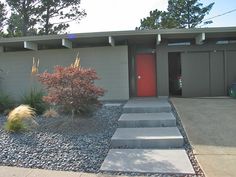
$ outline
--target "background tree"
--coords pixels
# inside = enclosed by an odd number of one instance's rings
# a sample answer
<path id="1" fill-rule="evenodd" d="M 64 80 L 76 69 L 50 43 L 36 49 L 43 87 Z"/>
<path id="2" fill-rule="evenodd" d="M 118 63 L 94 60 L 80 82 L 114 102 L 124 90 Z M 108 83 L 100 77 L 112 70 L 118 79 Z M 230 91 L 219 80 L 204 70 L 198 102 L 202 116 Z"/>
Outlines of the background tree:
<path id="1" fill-rule="evenodd" d="M 193 28 L 197 26 L 198 24 L 202 23 L 203 18 L 204 20 L 205 15 L 209 13 L 209 12 L 212 8 L 214 4 L 215 3 L 212 3 L 204 7 L 202 3 L 198 2 L 200 0 L 169 0 L 168 3 L 168 7 L 167 9 L 170 15 L 170 18 L 174 19 L 177 23 L 178 25 L 175 27 L 180 28 Z"/>
<path id="2" fill-rule="evenodd" d="M 203 4 L 198 2 L 198 0 L 169 0 L 168 2 L 168 6 L 167 11 L 160 11 L 156 9 L 156 10 L 150 12 L 150 16 L 140 20 L 141 24 L 140 27 L 136 28 L 137 29 L 144 29 L 173 28 L 193 28 L 200 24 L 204 18 L 206 14 L 208 14 L 212 8 L 214 4 L 215 3 L 212 3 L 204 7 Z"/>
<path id="3" fill-rule="evenodd" d="M 6 0 L 6 4 L 7 3 L 11 10 L 11 15 L 7 21 L 8 25 L 8 36 L 24 36 L 42 34 L 56 34 L 61 33 L 66 31 L 69 26 L 69 22 L 73 21 L 78 22 L 86 15 L 85 10 L 80 10 L 80 0 Z"/>
<path id="4" fill-rule="evenodd" d="M 11 10 L 11 15 L 8 21 L 8 31 L 9 35 L 14 36 L 20 36 L 35 35 L 36 33 L 35 24 L 36 26 L 37 21 L 37 17 L 39 0 L 6 0 L 6 1 L 9 6 Z"/>
<path id="5" fill-rule="evenodd" d="M 170 18 L 170 14 L 169 13 L 164 11 L 160 11 L 156 9 L 157 10 L 150 11 L 150 16 L 142 19 L 140 20 L 141 26 L 135 29 L 154 29 L 171 28 L 175 28 L 177 24 L 177 22 L 172 18 Z"/>
<path id="6" fill-rule="evenodd" d="M 0 2 L 0 36 L 4 35 L 3 34 L 3 29 L 6 24 L 5 25 L 6 19 L 6 12 L 5 5 L 4 4 Z"/>
<path id="7" fill-rule="evenodd" d="M 85 10 L 81 10 L 80 7 L 80 0 L 41 0 L 40 13 L 42 14 L 40 17 L 40 29 L 39 33 L 42 34 L 57 34 L 63 32 L 70 26 L 69 22 L 73 21 L 78 22 L 85 16 L 86 16 Z"/>
<path id="8" fill-rule="evenodd" d="M 162 27 L 161 20 L 163 16 L 163 12 L 156 9 L 157 10 L 150 11 L 150 16 L 142 19 L 140 21 L 141 24 L 139 28 L 137 29 L 157 29 Z"/>

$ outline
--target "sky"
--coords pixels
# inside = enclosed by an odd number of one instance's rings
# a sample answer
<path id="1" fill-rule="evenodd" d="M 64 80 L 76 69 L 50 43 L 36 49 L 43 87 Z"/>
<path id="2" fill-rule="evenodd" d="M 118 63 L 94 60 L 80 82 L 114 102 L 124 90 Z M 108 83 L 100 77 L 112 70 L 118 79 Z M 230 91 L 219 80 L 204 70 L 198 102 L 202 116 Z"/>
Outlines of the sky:
<path id="1" fill-rule="evenodd" d="M 81 0 L 81 7 L 85 9 L 88 15 L 82 19 L 80 23 L 71 23 L 71 26 L 68 31 L 69 33 L 88 32 L 115 31 L 133 30 L 140 25 L 140 19 L 148 16 L 150 11 L 155 9 L 162 10 L 166 10 L 168 4 L 168 0 Z M 216 2 L 209 14 L 205 18 L 205 19 L 213 17 L 222 14 L 231 10 L 236 9 L 236 0 L 200 0 L 205 6 L 213 2 Z M 213 24 L 202 26 L 203 27 L 215 27 L 232 26 L 236 26 L 236 11 L 230 13 L 223 16 L 212 19 Z"/>

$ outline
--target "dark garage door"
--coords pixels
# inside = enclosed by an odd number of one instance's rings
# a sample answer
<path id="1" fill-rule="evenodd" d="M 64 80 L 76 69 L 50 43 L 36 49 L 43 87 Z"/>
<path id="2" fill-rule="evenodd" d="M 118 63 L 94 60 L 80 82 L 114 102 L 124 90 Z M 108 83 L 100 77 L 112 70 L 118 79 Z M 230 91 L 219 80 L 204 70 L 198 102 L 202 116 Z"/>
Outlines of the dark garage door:
<path id="1" fill-rule="evenodd" d="M 223 56 L 223 52 L 193 52 L 191 53 L 182 53 L 181 56 L 182 79 L 183 84 L 182 91 L 182 96 L 184 97 L 188 97 L 211 96 L 220 96 L 224 95 L 224 69 Z"/>

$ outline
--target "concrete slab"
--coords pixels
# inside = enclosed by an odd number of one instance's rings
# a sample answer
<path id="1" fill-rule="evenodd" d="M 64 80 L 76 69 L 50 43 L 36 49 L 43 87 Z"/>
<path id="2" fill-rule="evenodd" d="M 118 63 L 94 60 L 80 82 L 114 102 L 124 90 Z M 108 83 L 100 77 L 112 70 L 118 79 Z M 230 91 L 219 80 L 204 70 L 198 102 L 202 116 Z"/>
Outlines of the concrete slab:
<path id="1" fill-rule="evenodd" d="M 230 155 L 215 155 L 209 154 L 211 155 L 196 155 L 197 158 L 207 177 L 234 177 L 236 176 L 235 173 L 236 156 Z"/>
<path id="2" fill-rule="evenodd" d="M 131 99 L 124 105 L 123 109 L 124 113 L 145 113 L 166 112 L 170 112 L 171 110 L 171 106 L 168 101 L 167 99 L 149 98 L 133 98 L 135 99 Z"/>
<path id="3" fill-rule="evenodd" d="M 29 175 L 32 171 L 32 169 L 23 168 L 13 167 L 4 166 L 0 166 L 0 177 L 25 177 Z"/>
<path id="4" fill-rule="evenodd" d="M 100 174 L 92 173 L 76 172 L 60 171 L 50 170 L 40 169 L 36 169 L 26 168 L 16 167 L 0 166 L 0 177 L 129 177 L 127 176 L 115 175 L 111 175 L 99 173 Z"/>
<path id="5" fill-rule="evenodd" d="M 50 177 L 48 176 L 53 177 L 80 177 L 81 175 L 81 173 L 77 172 L 60 171 L 49 170 L 37 169 L 33 169 L 32 172 L 26 177 Z"/>
<path id="6" fill-rule="evenodd" d="M 153 173 L 167 173 L 188 174 L 195 174 L 194 170 L 186 153 L 184 149 L 159 150 L 137 149 L 111 149 L 109 152 L 100 169 L 102 171 L 109 171 L 130 172 Z"/>
<path id="7" fill-rule="evenodd" d="M 129 148 L 178 148 L 183 146 L 183 138 L 179 131 L 177 127 L 161 127 L 159 128 L 118 128 L 114 134 L 111 139 L 111 146 L 114 148 L 122 147 Z"/>
<path id="8" fill-rule="evenodd" d="M 118 121 L 119 125 L 119 127 L 124 127 L 122 128 L 129 127 L 171 127 L 176 126 L 176 120 L 173 114 L 171 113 L 124 113 L 126 114 L 122 114 Z"/>
<path id="9" fill-rule="evenodd" d="M 236 117 L 235 119 L 236 111 L 236 99 L 232 99 L 225 97 L 218 97 L 212 98 L 173 98 L 171 99 L 177 111 L 180 116 L 182 123 L 185 129 L 191 144 L 194 148 L 194 152 L 203 170 L 208 177 L 229 176 L 236 176 L 235 163 L 236 165 Z"/>
<path id="10" fill-rule="evenodd" d="M 107 107 L 111 107 L 115 106 L 116 107 L 121 106 L 121 103 L 106 103 L 103 105 Z"/>

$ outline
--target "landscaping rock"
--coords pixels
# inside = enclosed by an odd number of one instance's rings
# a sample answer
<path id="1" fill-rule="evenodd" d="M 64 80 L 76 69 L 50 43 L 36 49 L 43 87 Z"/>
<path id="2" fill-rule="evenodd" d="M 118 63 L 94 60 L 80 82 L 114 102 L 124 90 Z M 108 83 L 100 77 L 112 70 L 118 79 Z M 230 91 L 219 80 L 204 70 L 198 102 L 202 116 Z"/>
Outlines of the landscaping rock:
<path id="1" fill-rule="evenodd" d="M 86 172 L 98 172 L 101 165 L 110 147 L 110 140 L 115 131 L 118 126 L 118 120 L 122 112 L 122 105 L 116 106 L 104 106 L 99 109 L 90 117 L 82 117 L 71 120 L 70 117 L 50 118 L 37 117 L 36 120 L 39 125 L 30 131 L 22 133 L 9 133 L 4 130 L 3 126 L 6 120 L 5 116 L 0 117 L 0 161 L 0 165 L 48 169 L 55 170 L 81 171 Z"/>

